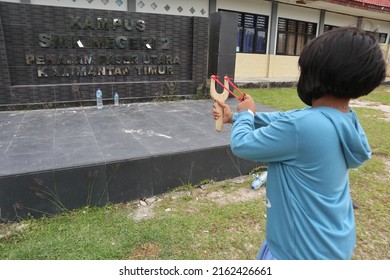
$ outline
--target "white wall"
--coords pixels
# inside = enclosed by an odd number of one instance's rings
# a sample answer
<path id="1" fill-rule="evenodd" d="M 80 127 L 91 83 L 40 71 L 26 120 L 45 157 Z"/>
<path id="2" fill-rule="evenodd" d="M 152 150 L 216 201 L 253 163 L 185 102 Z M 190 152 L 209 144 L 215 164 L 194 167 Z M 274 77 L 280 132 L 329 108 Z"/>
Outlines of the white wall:
<path id="1" fill-rule="evenodd" d="M 7 2 L 16 3 L 20 3 L 20 0 L 1 0 L 0 2 Z"/>
<path id="2" fill-rule="evenodd" d="M 326 12 L 325 15 L 324 25 L 331 25 L 340 27 L 347 26 L 357 26 L 357 17 L 344 15 L 330 12 Z"/>
<path id="3" fill-rule="evenodd" d="M 123 11 L 127 11 L 127 0 L 118 0 L 120 1 L 112 0 L 75 0 L 77 1 L 69 0 L 31 0 L 31 4 L 45 5 L 56 6 L 69 7 L 78 8 L 99 9 L 110 10 Z"/>
<path id="4" fill-rule="evenodd" d="M 303 21 L 317 23 L 317 27 L 319 22 L 320 16 L 320 10 L 311 9 L 309 8 L 305 8 L 300 6 L 296 6 L 283 4 L 279 4 L 278 7 L 278 17 Z"/>
<path id="5" fill-rule="evenodd" d="M 369 31 L 376 31 L 380 33 L 386 33 L 388 34 L 387 38 L 388 36 L 387 42 L 389 42 L 390 32 L 390 22 L 386 22 L 372 19 L 368 19 L 364 18 L 362 24 L 362 29 Z"/>
<path id="6" fill-rule="evenodd" d="M 204 17 L 208 17 L 209 13 L 209 0 L 198 0 L 194 1 L 188 0 L 136 0 L 136 12 L 150 13 L 167 14 L 172 15 L 193 16 Z"/>
<path id="7" fill-rule="evenodd" d="M 234 11 L 250 13 L 255 14 L 266 15 L 270 16 L 271 14 L 271 9 L 272 5 L 270 1 L 263 1 L 243 0 L 239 1 L 235 0 L 217 0 L 216 2 L 217 10 L 220 9 L 230 10 Z"/>

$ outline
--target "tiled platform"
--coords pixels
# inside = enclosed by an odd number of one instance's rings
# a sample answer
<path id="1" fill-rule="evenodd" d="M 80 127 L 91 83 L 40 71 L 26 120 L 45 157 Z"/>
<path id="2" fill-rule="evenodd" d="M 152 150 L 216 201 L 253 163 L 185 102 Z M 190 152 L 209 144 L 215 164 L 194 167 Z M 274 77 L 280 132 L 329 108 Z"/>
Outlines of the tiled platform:
<path id="1" fill-rule="evenodd" d="M 154 195 L 187 183 L 194 184 L 205 179 L 219 180 L 246 174 L 258 164 L 235 158 L 229 149 L 229 139 L 230 125 L 225 125 L 223 132 L 216 133 L 214 121 L 211 116 L 212 100 L 170 102 L 126 104 L 118 107 L 106 106 L 101 110 L 92 107 L 26 111 L 0 111 L 0 220 L 7 221 L 20 217 L 48 215 L 58 213 L 65 209 L 71 209 L 91 205 L 103 205 L 109 202 L 121 202 Z M 238 102 L 234 99 L 230 99 L 226 102 L 234 107 Z M 272 109 L 258 105 L 259 110 L 272 111 Z"/>

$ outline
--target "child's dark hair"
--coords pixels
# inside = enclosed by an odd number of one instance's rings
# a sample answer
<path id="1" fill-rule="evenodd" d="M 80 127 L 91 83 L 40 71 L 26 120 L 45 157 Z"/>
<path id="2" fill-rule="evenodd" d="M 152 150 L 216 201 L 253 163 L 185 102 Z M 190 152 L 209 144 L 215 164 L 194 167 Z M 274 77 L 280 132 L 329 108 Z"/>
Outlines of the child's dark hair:
<path id="1" fill-rule="evenodd" d="M 312 100 L 326 95 L 330 95 L 342 98 L 356 98 L 368 94 L 383 82 L 385 78 L 386 72 L 386 66 L 382 52 L 374 37 L 369 33 L 354 27 L 342 27 L 324 33 L 308 42 L 302 51 L 298 63 L 301 71 L 297 87 L 298 94 L 301 100 L 308 105 L 312 105 Z"/>

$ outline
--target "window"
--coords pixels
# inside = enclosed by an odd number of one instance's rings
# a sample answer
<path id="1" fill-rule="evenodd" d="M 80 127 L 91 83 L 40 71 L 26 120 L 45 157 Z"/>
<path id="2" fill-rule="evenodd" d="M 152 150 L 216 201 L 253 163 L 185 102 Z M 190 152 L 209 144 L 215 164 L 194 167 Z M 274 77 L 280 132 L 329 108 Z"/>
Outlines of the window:
<path id="1" fill-rule="evenodd" d="M 306 22 L 288 19 L 283 18 L 279 18 L 278 23 L 277 46 L 276 54 L 285 55 L 299 56 L 305 44 L 310 40 L 316 36 L 317 24 L 315 23 Z"/>
<path id="2" fill-rule="evenodd" d="M 324 25 L 324 33 L 333 29 L 338 28 L 338 26 L 328 25 Z"/>
<path id="3" fill-rule="evenodd" d="M 375 37 L 379 44 L 380 43 L 386 43 L 387 37 L 387 33 L 370 32 L 369 32 L 370 33 Z"/>
<path id="4" fill-rule="evenodd" d="M 381 43 L 386 43 L 387 38 L 387 34 L 385 33 L 379 33 L 379 37 L 378 42 Z"/>
<path id="5" fill-rule="evenodd" d="M 268 16 L 257 15 L 251 14 L 239 14 L 238 21 L 237 43 L 236 50 L 237 52 L 250 53 L 261 53 L 265 54 L 267 45 L 268 23 Z"/>
<path id="6" fill-rule="evenodd" d="M 376 39 L 378 42 L 379 43 L 386 43 L 388 34 L 386 33 L 373 32 L 367 31 L 368 32 L 372 34 Z M 325 25 L 324 26 L 324 32 L 331 30 L 335 28 L 339 28 L 337 26 Z"/>

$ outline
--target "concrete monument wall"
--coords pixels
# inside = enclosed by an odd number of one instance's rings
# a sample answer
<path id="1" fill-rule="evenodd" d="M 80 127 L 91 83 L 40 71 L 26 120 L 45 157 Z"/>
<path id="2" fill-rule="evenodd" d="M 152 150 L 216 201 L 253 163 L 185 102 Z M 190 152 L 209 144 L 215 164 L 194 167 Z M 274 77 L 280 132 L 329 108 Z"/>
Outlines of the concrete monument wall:
<path id="1" fill-rule="evenodd" d="M 134 102 L 148 100 L 165 95 L 179 96 L 190 96 L 195 93 L 197 86 L 207 79 L 208 25 L 208 18 L 176 16 L 142 13 L 81 9 L 0 2 L 0 61 L 2 66 L 0 70 L 0 110 L 22 105 L 46 105 L 54 107 L 66 104 L 74 105 L 93 104 L 97 88 L 101 88 L 105 102 L 112 102 L 114 92 L 118 92 L 122 101 Z"/>

